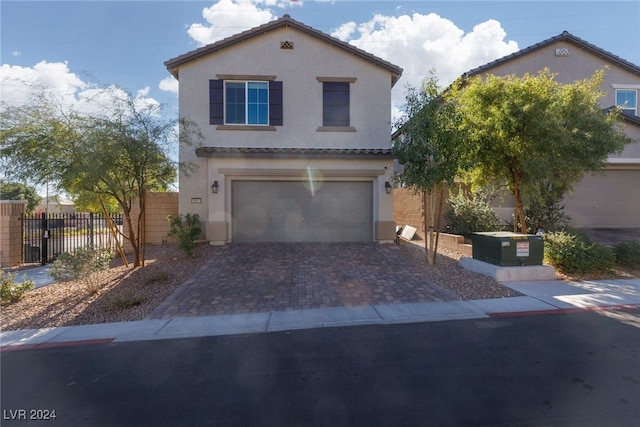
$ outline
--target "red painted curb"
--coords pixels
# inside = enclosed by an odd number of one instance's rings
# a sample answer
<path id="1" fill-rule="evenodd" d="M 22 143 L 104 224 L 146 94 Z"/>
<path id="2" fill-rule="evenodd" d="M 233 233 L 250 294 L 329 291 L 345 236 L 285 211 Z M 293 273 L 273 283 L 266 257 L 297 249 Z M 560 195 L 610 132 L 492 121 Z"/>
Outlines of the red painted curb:
<path id="1" fill-rule="evenodd" d="M 585 307 L 567 308 L 562 308 L 546 310 L 521 311 L 519 312 L 506 312 L 486 313 L 491 318 L 514 317 L 525 316 L 555 314 L 568 314 L 573 313 L 593 311 L 593 312 L 609 310 L 616 310 L 620 311 L 640 308 L 640 304 L 622 304 L 624 305 L 604 306 Z"/>
<path id="2" fill-rule="evenodd" d="M 0 347 L 0 352 L 6 352 L 28 350 L 46 349 L 64 347 L 69 347 L 91 345 L 109 344 L 115 340 L 115 338 L 106 338 L 104 339 L 81 340 L 75 341 L 53 342 L 47 342 L 36 344 L 24 344 L 8 345 Z"/>

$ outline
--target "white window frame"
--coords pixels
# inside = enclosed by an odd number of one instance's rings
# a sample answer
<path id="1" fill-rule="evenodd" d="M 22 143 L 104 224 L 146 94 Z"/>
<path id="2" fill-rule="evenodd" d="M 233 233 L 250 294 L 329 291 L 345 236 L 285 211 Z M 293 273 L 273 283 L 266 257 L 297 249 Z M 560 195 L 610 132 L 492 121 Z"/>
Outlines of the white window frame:
<path id="1" fill-rule="evenodd" d="M 269 81 L 255 80 L 224 80 L 223 93 L 224 123 L 231 126 L 269 126 Z M 266 123 L 249 123 L 249 83 L 259 83 L 266 84 L 267 101 L 266 102 L 267 110 Z M 244 100 L 244 123 L 229 123 L 227 116 L 227 83 L 242 83 L 244 86 L 245 99 Z"/>
<path id="2" fill-rule="evenodd" d="M 640 85 L 616 84 L 611 85 L 615 89 L 614 98 L 614 102 L 616 106 L 621 108 L 624 111 L 632 112 L 634 116 L 638 116 L 638 100 L 640 93 Z M 625 107 L 617 104 L 617 95 L 619 91 L 634 91 L 636 96 L 636 105 L 633 107 Z"/>

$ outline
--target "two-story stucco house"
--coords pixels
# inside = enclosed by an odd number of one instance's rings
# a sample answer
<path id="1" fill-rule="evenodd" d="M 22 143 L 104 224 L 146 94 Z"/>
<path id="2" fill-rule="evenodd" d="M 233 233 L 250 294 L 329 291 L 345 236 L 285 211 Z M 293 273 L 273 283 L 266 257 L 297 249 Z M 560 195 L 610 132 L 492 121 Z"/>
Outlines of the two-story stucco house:
<path id="1" fill-rule="evenodd" d="M 213 244 L 233 242 L 385 242 L 394 240 L 393 203 L 390 182 L 393 171 L 393 156 L 390 148 L 391 89 L 400 77 L 402 69 L 384 60 L 285 16 L 278 19 L 164 62 L 166 67 L 179 81 L 179 115 L 196 124 L 204 138 L 199 147 L 181 145 L 179 161 L 194 164 L 197 169 L 188 175 L 181 175 L 179 185 L 179 212 L 199 214 L 208 240 Z"/>
<path id="2" fill-rule="evenodd" d="M 625 113 L 622 123 L 628 136 L 637 142 L 627 146 L 623 152 L 611 155 L 604 173 L 587 174 L 564 199 L 565 213 L 572 218 L 574 226 L 588 228 L 640 228 L 640 122 L 638 100 L 640 93 L 640 67 L 591 44 L 565 31 L 561 34 L 470 71 L 465 76 L 472 76 L 492 74 L 496 76 L 534 74 L 546 67 L 557 74 L 557 81 L 568 84 L 578 80 L 589 78 L 598 70 L 608 67 L 602 88 L 605 95 L 601 101 L 603 110 L 618 105 Z M 510 216 L 512 207 L 504 209 L 504 217 Z"/>

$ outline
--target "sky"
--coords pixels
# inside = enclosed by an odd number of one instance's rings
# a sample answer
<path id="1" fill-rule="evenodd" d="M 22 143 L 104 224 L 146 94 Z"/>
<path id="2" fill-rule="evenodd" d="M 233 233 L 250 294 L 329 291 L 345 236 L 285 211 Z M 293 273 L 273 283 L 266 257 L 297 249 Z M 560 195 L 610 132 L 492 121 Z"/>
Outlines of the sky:
<path id="1" fill-rule="evenodd" d="M 640 1 L 434 1 L 404 0 L 391 1 L 351 0 L 254 0 L 56 1 L 0 0 L 0 101 L 10 105 L 24 103 L 29 86 L 47 87 L 71 103 L 76 103 L 97 87 L 114 84 L 127 89 L 142 101 L 163 104 L 165 114 L 177 116 L 177 83 L 164 66 L 165 61 L 205 45 L 288 14 L 295 20 L 352 44 L 403 68 L 403 77 L 394 87 L 391 97 L 395 113 L 403 102 L 407 84 L 415 86 L 433 69 L 441 84 L 447 84 L 464 72 L 567 31 L 636 65 L 640 63 Z"/>

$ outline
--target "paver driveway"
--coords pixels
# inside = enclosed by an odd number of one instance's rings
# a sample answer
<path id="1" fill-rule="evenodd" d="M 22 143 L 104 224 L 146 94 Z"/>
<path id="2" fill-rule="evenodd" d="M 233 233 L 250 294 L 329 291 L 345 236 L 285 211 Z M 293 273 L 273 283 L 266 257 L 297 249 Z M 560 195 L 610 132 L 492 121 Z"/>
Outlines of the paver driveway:
<path id="1" fill-rule="evenodd" d="M 406 253 L 407 249 L 397 245 L 324 243 L 259 243 L 253 244 L 231 244 L 220 247 L 206 264 L 176 290 L 172 295 L 153 311 L 149 317 L 158 318 L 279 311 L 310 308 L 437 301 L 452 301 L 458 299 L 453 293 L 438 286 L 429 279 L 418 262 Z"/>

